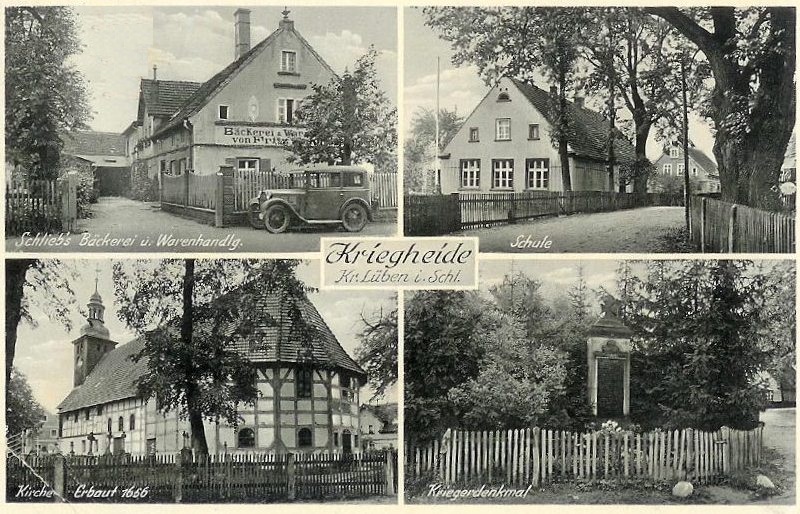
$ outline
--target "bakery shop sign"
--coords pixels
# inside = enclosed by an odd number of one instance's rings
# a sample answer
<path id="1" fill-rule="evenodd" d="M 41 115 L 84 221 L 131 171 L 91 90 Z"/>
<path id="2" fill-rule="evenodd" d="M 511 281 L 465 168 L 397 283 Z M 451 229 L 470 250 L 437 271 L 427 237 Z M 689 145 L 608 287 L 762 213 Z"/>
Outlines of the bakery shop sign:
<path id="1" fill-rule="evenodd" d="M 267 127 L 232 125 L 216 126 L 215 138 L 216 144 L 239 146 L 250 146 L 281 147 L 290 146 L 293 140 L 303 136 L 305 129 L 290 127 Z"/>

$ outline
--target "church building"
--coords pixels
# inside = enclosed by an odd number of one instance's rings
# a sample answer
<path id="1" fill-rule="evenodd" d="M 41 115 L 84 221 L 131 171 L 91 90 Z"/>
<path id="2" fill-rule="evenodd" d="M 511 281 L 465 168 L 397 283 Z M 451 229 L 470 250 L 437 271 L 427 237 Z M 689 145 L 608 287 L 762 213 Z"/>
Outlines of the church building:
<path id="1" fill-rule="evenodd" d="M 260 290 L 254 304 L 258 315 L 254 323 L 248 320 L 246 334 L 233 343 L 234 349 L 244 355 L 256 369 L 258 395 L 253 405 L 243 405 L 239 411 L 240 422 L 237 427 L 205 420 L 205 433 L 210 453 L 273 452 L 359 452 L 360 389 L 367 381 L 366 373 L 345 351 L 309 299 L 280 290 Z M 114 340 L 104 322 L 104 303 L 96 289 L 88 303 L 88 318 L 74 342 L 74 387 L 58 407 L 60 452 L 67 454 L 127 453 L 134 455 L 174 453 L 187 446 L 191 431 L 188 420 L 180 420 L 173 410 L 163 414 L 156 409 L 156 399 L 146 400 L 136 394 L 136 382 L 147 370 L 147 359 L 131 360 L 145 346 L 142 337 L 122 345 Z M 297 332 L 292 320 L 297 311 L 311 330 Z"/>

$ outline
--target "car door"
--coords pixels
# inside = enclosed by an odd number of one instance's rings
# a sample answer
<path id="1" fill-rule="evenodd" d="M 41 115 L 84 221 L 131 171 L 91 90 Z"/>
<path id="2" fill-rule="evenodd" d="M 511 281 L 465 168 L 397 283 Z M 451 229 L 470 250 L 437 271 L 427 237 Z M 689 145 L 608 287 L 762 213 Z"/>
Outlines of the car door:
<path id="1" fill-rule="evenodd" d="M 305 208 L 305 218 L 311 220 L 331 220 L 339 218 L 339 210 L 344 194 L 342 188 L 341 172 L 337 171 L 321 171 L 319 172 L 310 172 L 309 177 Z"/>

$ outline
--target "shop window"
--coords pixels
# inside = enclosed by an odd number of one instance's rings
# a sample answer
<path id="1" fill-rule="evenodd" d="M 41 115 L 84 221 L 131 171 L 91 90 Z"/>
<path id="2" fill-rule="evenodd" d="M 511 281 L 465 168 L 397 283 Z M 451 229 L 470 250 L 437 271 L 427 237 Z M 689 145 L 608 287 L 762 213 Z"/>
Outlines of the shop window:
<path id="1" fill-rule="evenodd" d="M 499 141 L 504 141 L 511 140 L 510 129 L 510 118 L 497 118 L 496 121 L 496 135 L 495 139 Z"/>
<path id="2" fill-rule="evenodd" d="M 548 189 L 549 183 L 549 159 L 527 159 L 527 187 L 531 189 Z"/>
<path id="3" fill-rule="evenodd" d="M 297 56 L 296 52 L 284 50 L 281 54 L 281 72 L 296 73 L 297 71 Z"/>
<path id="4" fill-rule="evenodd" d="M 219 105 L 218 108 L 218 118 L 221 120 L 227 120 L 229 117 L 229 106 L 225 105 Z"/>
<path id="5" fill-rule="evenodd" d="M 309 398 L 312 396 L 313 382 L 313 371 L 309 368 L 300 368 L 296 370 L 296 392 L 298 398 Z"/>
<path id="6" fill-rule="evenodd" d="M 255 448 L 255 433 L 253 429 L 249 428 L 241 428 L 237 435 L 237 448 Z"/>
<path id="7" fill-rule="evenodd" d="M 133 414 L 131 414 L 129 418 L 129 430 L 131 430 L 131 431 L 135 429 L 135 415 Z"/>
<path id="8" fill-rule="evenodd" d="M 513 189 L 513 159 L 496 159 L 492 161 L 493 177 L 492 187 L 496 189 Z"/>
<path id="9" fill-rule="evenodd" d="M 540 135 L 539 124 L 529 124 L 529 134 L 528 139 L 531 140 L 538 140 L 540 139 Z"/>
<path id="10" fill-rule="evenodd" d="M 312 446 L 312 431 L 308 428 L 301 428 L 298 432 L 298 447 L 303 448 L 307 448 Z"/>
<path id="11" fill-rule="evenodd" d="M 463 159 L 460 161 L 461 177 L 461 188 L 478 188 L 480 185 L 480 159 Z"/>
<path id="12" fill-rule="evenodd" d="M 471 127 L 469 130 L 469 141 L 472 142 L 478 142 L 479 140 L 479 129 L 476 127 Z"/>

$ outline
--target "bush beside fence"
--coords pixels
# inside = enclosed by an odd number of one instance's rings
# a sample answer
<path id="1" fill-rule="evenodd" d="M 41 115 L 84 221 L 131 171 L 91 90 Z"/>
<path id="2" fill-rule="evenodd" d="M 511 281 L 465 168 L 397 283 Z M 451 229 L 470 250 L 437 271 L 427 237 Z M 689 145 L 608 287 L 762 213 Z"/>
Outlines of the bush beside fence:
<path id="1" fill-rule="evenodd" d="M 412 236 L 432 236 L 450 233 L 461 229 L 461 218 L 458 195 L 456 193 L 451 195 L 409 195 L 404 197 L 404 227 L 405 235 Z"/>
<path id="2" fill-rule="evenodd" d="M 7 457 L 7 501 L 47 501 L 37 498 L 16 497 L 20 486 L 30 485 L 34 489 L 40 489 L 43 483 L 68 501 L 165 502 L 277 501 L 300 499 L 323 499 L 331 497 L 356 497 L 397 494 L 397 452 L 387 451 L 355 454 L 228 454 L 193 457 L 190 452 L 149 456 L 60 456 L 26 457 L 24 462 L 12 455 Z M 114 499 L 82 498 L 79 493 L 91 487 L 102 490 L 119 489 Z M 124 489 L 130 491 L 131 496 L 123 496 Z"/>
<path id="3" fill-rule="evenodd" d="M 686 479 L 698 482 L 709 482 L 746 467 L 759 465 L 762 451 L 763 426 L 747 432 L 724 428 L 711 432 L 690 429 L 641 433 L 622 431 L 597 431 L 581 433 L 534 428 L 492 431 L 471 431 L 449 430 L 442 439 L 422 446 L 407 445 L 405 459 L 405 475 L 407 479 L 426 477 L 449 484 L 494 483 L 538 485 L 559 480 L 587 480 L 642 477 L 658 480 Z"/>

